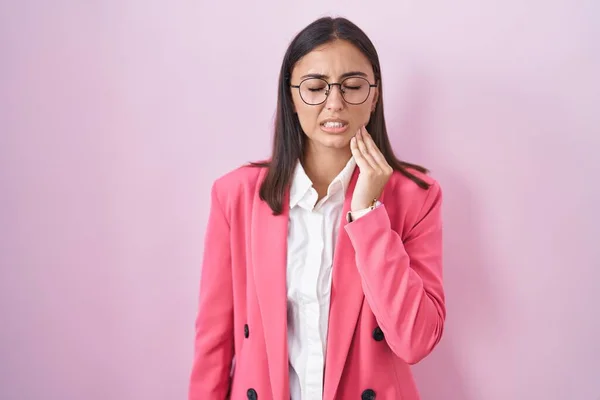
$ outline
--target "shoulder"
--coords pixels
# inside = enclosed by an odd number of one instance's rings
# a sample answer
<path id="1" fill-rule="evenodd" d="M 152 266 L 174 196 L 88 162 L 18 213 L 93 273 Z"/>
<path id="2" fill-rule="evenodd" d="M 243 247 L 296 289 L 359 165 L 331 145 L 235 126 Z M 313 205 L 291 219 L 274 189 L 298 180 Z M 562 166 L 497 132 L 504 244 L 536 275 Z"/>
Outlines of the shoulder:
<path id="1" fill-rule="evenodd" d="M 231 191 L 241 186 L 245 186 L 249 184 L 255 184 L 258 180 L 261 174 L 266 168 L 264 167 L 254 166 L 250 164 L 246 164 L 227 172 L 216 179 L 213 184 L 218 191 Z"/>
<path id="2" fill-rule="evenodd" d="M 434 178 L 427 174 L 411 168 L 409 168 L 405 171 L 428 184 L 429 188 L 422 188 L 413 180 L 408 176 L 399 171 L 394 171 L 386 189 L 384 195 L 384 201 L 388 206 L 392 206 L 395 212 L 404 219 L 408 221 L 417 221 L 434 209 L 440 209 L 442 200 L 442 191 L 439 182 Z"/>
<path id="3" fill-rule="evenodd" d="M 425 198 L 431 196 L 432 194 L 436 196 L 442 191 L 438 181 L 434 178 L 426 173 L 424 173 L 412 168 L 407 168 L 406 171 L 416 178 L 421 180 L 429 185 L 429 188 L 422 188 L 410 177 L 399 171 L 394 171 L 390 180 L 390 190 L 396 195 L 401 194 L 405 196 L 407 195 L 413 198 Z"/>
<path id="4" fill-rule="evenodd" d="M 266 167 L 252 165 L 249 163 L 229 171 L 215 179 L 212 185 L 212 191 L 221 204 L 229 203 L 233 200 L 238 199 L 246 194 L 253 195 L 258 188 L 259 183 L 266 172 Z"/>

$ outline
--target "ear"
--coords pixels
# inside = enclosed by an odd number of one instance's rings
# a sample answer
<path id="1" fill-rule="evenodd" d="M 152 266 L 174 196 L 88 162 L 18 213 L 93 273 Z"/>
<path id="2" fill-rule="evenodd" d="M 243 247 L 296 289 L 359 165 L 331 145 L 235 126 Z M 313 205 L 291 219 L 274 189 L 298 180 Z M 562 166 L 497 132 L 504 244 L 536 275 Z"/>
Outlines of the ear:
<path id="1" fill-rule="evenodd" d="M 377 103 L 379 96 L 379 87 L 376 87 L 374 91 L 374 93 L 371 108 L 371 113 L 374 113 Z"/>

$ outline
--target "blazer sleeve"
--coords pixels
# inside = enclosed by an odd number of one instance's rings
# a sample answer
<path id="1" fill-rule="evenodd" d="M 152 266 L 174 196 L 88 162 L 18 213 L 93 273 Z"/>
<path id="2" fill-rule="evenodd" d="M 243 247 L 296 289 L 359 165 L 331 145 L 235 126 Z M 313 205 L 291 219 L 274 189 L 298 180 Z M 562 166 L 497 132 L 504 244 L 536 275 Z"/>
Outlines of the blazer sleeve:
<path id="1" fill-rule="evenodd" d="M 375 209 L 363 217 L 345 226 L 347 232 L 354 247 L 357 267 L 362 280 L 362 285 L 365 297 L 390 348 L 398 357 L 410 364 L 415 364 L 429 354 L 441 339 L 446 313 L 444 292 L 442 282 L 442 223 L 441 214 L 442 194 L 438 183 L 434 182 L 430 187 L 413 226 L 405 236 L 404 241 L 393 229 L 385 204 Z"/>
<path id="2" fill-rule="evenodd" d="M 233 323 L 233 298 L 230 241 L 230 228 L 218 196 L 215 182 L 211 191 L 211 202 L 209 216 L 205 234 L 200 286 L 199 303 L 195 326 L 194 356 L 189 388 L 188 400 L 225 399 L 228 395 L 230 384 L 230 374 L 234 352 Z"/>

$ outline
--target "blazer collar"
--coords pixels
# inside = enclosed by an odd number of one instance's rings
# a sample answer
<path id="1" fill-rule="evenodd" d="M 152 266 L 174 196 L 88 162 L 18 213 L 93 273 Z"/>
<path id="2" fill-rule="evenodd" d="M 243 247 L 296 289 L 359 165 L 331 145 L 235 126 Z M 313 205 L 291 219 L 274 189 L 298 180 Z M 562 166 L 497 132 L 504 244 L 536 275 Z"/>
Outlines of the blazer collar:
<path id="1" fill-rule="evenodd" d="M 257 185 L 252 211 L 251 236 L 252 270 L 265 338 L 268 366 L 274 399 L 289 399 L 289 379 L 287 337 L 287 298 L 286 290 L 287 238 L 290 204 L 290 191 L 286 192 L 282 214 L 275 216 L 266 202 L 260 200 L 258 192 L 261 185 Z M 345 228 L 347 222 L 345 216 L 350 209 L 352 196 L 359 173 L 359 168 L 354 168 L 352 159 L 347 167 L 350 170 L 348 184 L 333 262 L 329 321 L 325 363 L 324 400 L 331 400 L 335 398 L 364 298 L 361 283 L 361 279 L 355 264 L 355 253 Z M 266 168 L 260 173 L 259 182 L 262 182 L 266 174 Z"/>
<path id="2" fill-rule="evenodd" d="M 346 214 L 351 210 L 351 202 L 360 169 L 356 168 L 352 174 L 344 204 L 333 261 L 329 319 L 326 351 L 324 389 L 323 400 L 334 400 L 354 333 L 364 298 L 361 283 L 361 279 L 355 264 L 355 252 L 349 237 L 345 229 L 347 223 Z"/>
<path id="3" fill-rule="evenodd" d="M 267 203 L 261 200 L 259 195 L 260 185 L 266 175 L 267 170 L 265 167 L 260 173 L 252 208 L 250 243 L 251 249 L 251 265 L 263 329 L 273 399 L 288 399 L 290 394 L 289 381 L 287 341 L 287 302 L 286 291 L 287 237 L 289 214 L 289 190 L 283 202 L 283 212 L 279 215 L 275 216 Z"/>
<path id="4" fill-rule="evenodd" d="M 306 173 L 300 161 L 298 161 L 294 170 L 292 177 L 290 188 L 289 203 L 290 209 L 295 207 L 307 194 L 311 188 L 313 184 L 312 182 Z M 351 157 L 343 169 L 336 177 L 329 186 L 328 193 L 329 194 L 339 186 L 343 193 L 346 193 L 356 165 L 355 157 Z"/>

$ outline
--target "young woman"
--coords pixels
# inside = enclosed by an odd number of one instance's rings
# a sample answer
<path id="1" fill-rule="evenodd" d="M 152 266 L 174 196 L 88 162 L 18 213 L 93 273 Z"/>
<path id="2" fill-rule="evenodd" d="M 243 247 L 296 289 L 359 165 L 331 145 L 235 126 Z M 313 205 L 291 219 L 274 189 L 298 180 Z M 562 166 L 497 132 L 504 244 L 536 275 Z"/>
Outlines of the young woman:
<path id="1" fill-rule="evenodd" d="M 212 187 L 210 214 L 206 234 L 195 342 L 195 355 L 189 391 L 189 400 L 235 399 L 266 400 L 400 399 L 413 400 L 420 398 L 409 367 L 429 354 L 441 339 L 446 312 L 442 278 L 442 232 L 440 187 L 424 168 L 398 160 L 391 149 L 384 118 L 381 71 L 377 52 L 365 33 L 345 18 L 322 18 L 309 25 L 293 39 L 284 57 L 279 80 L 277 113 L 272 156 L 268 161 L 242 167 L 218 179 Z"/>

